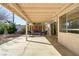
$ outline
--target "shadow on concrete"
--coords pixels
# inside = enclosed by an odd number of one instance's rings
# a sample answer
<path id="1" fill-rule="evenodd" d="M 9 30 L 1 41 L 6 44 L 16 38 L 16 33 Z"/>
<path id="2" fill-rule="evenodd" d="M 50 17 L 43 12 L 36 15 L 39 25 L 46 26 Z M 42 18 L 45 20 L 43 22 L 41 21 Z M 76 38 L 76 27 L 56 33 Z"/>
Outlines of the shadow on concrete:
<path id="1" fill-rule="evenodd" d="M 53 45 L 48 43 L 42 42 L 34 41 L 30 40 L 26 40 L 29 42 L 38 43 L 48 45 Z"/>

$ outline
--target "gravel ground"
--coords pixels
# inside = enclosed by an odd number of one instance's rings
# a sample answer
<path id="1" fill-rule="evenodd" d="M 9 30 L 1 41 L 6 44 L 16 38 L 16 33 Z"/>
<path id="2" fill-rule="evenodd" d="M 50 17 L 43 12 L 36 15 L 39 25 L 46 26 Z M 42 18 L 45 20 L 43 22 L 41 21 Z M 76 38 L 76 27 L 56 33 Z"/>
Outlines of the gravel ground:
<path id="1" fill-rule="evenodd" d="M 22 35 L 23 34 L 9 34 L 7 35 L 0 35 L 0 45 L 9 41 L 13 40 L 13 39 L 18 37 Z"/>

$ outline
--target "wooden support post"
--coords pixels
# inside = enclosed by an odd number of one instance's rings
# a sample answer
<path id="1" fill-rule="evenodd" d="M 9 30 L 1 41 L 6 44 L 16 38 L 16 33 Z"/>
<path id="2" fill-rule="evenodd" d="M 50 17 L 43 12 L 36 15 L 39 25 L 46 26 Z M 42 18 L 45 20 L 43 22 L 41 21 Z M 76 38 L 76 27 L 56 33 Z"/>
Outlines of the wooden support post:
<path id="1" fill-rule="evenodd" d="M 28 32 L 27 26 L 28 26 L 26 21 L 26 42 L 28 39 L 28 35 L 27 30 Z"/>

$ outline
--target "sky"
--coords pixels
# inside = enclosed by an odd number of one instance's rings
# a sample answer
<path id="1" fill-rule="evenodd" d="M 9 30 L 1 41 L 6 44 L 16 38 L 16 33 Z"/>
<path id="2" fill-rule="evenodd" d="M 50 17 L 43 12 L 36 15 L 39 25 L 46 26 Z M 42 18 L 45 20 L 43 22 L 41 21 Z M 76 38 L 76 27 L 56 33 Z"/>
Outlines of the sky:
<path id="1" fill-rule="evenodd" d="M 15 18 L 14 22 L 17 24 L 26 25 L 26 21 L 18 16 L 16 15 L 14 16 Z"/>
<path id="2" fill-rule="evenodd" d="M 6 13 L 4 14 L 8 15 L 9 19 L 8 20 L 12 21 L 13 20 L 12 15 L 13 17 L 13 13 L 9 10 L 0 5 L 0 13 Z M 26 21 L 20 17 L 15 14 L 14 15 L 14 22 L 15 24 L 26 25 Z"/>

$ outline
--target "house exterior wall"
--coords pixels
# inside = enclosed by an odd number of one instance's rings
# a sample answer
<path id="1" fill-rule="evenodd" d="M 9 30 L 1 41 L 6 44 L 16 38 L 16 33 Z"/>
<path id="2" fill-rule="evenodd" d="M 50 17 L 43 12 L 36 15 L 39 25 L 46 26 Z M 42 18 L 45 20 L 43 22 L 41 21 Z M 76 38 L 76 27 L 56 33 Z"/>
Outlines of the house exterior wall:
<path id="1" fill-rule="evenodd" d="M 78 6 L 79 6 L 79 4 L 73 4 L 64 10 L 57 16 L 58 20 L 57 19 L 58 23 L 58 42 L 69 49 L 76 54 L 79 55 L 79 45 L 78 47 L 79 43 L 79 34 L 71 33 L 69 33 L 59 32 L 59 17 L 66 13 L 70 11 Z"/>

